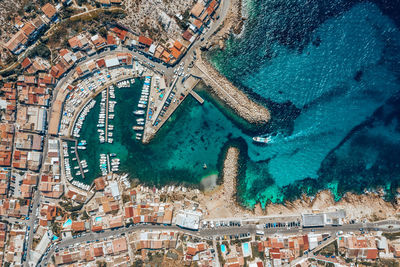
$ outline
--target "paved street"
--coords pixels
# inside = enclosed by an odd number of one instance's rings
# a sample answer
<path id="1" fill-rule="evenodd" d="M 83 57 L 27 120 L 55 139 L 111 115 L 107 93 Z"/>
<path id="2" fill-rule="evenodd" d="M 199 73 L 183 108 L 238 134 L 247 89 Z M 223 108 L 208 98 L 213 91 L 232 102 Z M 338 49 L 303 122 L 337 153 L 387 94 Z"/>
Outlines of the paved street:
<path id="1" fill-rule="evenodd" d="M 77 238 L 70 238 L 62 240 L 58 245 L 59 250 L 74 246 L 78 244 L 111 238 L 116 237 L 122 234 L 128 234 L 135 231 L 148 230 L 164 230 L 181 231 L 184 233 L 206 239 L 211 240 L 215 243 L 215 238 L 229 239 L 232 235 L 235 239 L 235 235 L 246 234 L 255 235 L 258 229 L 254 223 L 249 225 L 231 227 L 222 227 L 205 229 L 201 229 L 198 231 L 187 230 L 176 226 L 152 225 L 136 225 L 126 228 L 122 228 L 114 230 L 108 230 L 103 232 L 82 234 L 82 236 Z M 391 220 L 389 221 L 383 221 L 372 223 L 367 223 L 347 224 L 340 226 L 330 226 L 311 228 L 304 228 L 298 227 L 288 229 L 287 227 L 263 229 L 265 236 L 271 236 L 276 234 L 285 235 L 317 233 L 327 233 L 331 235 L 331 237 L 321 243 L 315 250 L 318 250 L 333 241 L 338 231 L 343 231 L 343 233 L 360 231 L 361 228 L 364 231 L 370 231 L 377 230 L 385 232 L 395 232 L 400 230 L 400 221 Z M 42 262 L 46 263 L 48 259 L 52 256 L 55 251 L 55 245 L 49 251 L 47 256 L 43 258 Z M 306 255 L 304 257 L 312 256 L 312 254 Z"/>

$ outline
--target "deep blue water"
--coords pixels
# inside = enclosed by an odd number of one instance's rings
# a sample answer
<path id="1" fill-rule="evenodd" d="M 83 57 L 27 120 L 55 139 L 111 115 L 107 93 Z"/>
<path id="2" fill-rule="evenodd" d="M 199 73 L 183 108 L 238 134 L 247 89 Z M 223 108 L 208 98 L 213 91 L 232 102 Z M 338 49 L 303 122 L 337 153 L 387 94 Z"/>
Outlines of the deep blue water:
<path id="1" fill-rule="evenodd" d="M 400 135 L 398 123 L 400 111 L 396 97 L 400 89 L 400 33 L 397 24 L 398 14 L 389 7 L 398 5 L 398 1 L 373 3 L 358 1 L 296 1 L 265 0 L 246 2 L 249 17 L 244 33 L 238 38 L 229 39 L 225 51 L 212 51 L 211 60 L 218 69 L 236 84 L 249 93 L 254 99 L 263 103 L 271 110 L 273 119 L 265 129 L 266 133 L 278 133 L 272 144 L 264 147 L 249 146 L 246 173 L 241 179 L 241 193 L 243 202 L 251 205 L 258 201 L 264 202 L 270 200 L 277 201 L 297 197 L 301 190 L 314 194 L 318 189 L 330 188 L 339 198 L 346 190 L 359 192 L 379 186 L 393 190 L 399 181 Z"/>

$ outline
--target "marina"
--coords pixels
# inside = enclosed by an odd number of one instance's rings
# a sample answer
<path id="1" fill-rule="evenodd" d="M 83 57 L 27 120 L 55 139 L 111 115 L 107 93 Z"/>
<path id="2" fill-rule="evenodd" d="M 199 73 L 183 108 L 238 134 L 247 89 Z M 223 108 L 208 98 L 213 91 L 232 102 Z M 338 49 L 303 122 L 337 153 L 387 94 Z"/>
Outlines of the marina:
<path id="1" fill-rule="evenodd" d="M 187 181 L 191 183 L 197 183 L 203 177 L 216 172 L 217 159 L 222 146 L 226 141 L 226 131 L 218 132 L 221 136 L 212 141 L 213 145 L 209 146 L 203 142 L 208 142 L 200 133 L 194 138 L 186 131 L 181 129 L 197 128 L 200 121 L 206 125 L 226 118 L 214 115 L 219 113 L 212 104 L 206 102 L 202 94 L 193 91 L 200 80 L 192 76 L 186 76 L 183 82 L 178 75 L 170 83 L 159 75 L 147 75 L 140 79 L 125 79 L 114 84 L 110 84 L 93 99 L 97 102 L 85 119 L 85 123 L 80 132 L 80 140 L 85 140 L 86 144 L 82 145 L 82 149 L 77 149 L 81 160 L 86 160 L 89 172 L 85 172 L 84 168 L 72 176 L 81 183 L 89 184 L 97 177 L 102 176 L 115 172 L 126 172 L 132 177 L 138 177 L 143 181 L 155 181 L 162 183 L 172 180 Z M 197 120 L 204 109 L 212 111 L 213 116 L 207 119 Z M 161 128 L 170 118 L 173 123 Z M 169 127 L 178 123 L 177 128 L 178 132 Z M 194 132 L 203 132 L 206 128 L 201 127 Z M 179 122 L 174 120 L 176 116 L 180 116 Z M 149 136 L 152 140 L 151 144 L 143 144 L 149 142 Z M 174 153 L 164 153 L 173 149 Z M 187 99 L 190 93 L 193 97 Z M 139 66 L 136 71 L 141 72 Z M 157 131 L 157 138 L 153 138 Z M 196 150 L 196 157 L 192 154 Z"/>
<path id="2" fill-rule="evenodd" d="M 81 131 L 81 139 L 86 141 L 86 150 L 78 150 L 80 160 L 86 160 L 90 172 L 85 173 L 85 179 L 75 174 L 75 179 L 81 182 L 89 184 L 97 177 L 113 172 L 127 173 L 131 177 L 138 177 L 142 182 L 168 183 L 168 181 L 185 181 L 191 183 L 197 183 L 205 176 L 215 173 L 217 169 L 216 163 L 221 148 L 226 141 L 227 131 L 232 131 L 230 128 L 217 132 L 211 137 L 212 141 L 208 138 L 203 138 L 207 127 L 203 126 L 209 123 L 209 127 L 218 128 L 215 123 L 226 120 L 226 125 L 230 125 L 229 121 L 211 104 L 205 101 L 202 106 L 192 97 L 186 99 L 174 113 L 180 119 L 167 124 L 157 133 L 157 137 L 149 144 L 143 145 L 140 139 L 144 137 L 144 124 L 148 125 L 152 116 L 151 109 L 156 107 L 150 104 L 159 99 L 159 95 L 165 93 L 161 78 L 158 83 L 156 77 L 151 77 L 145 85 L 146 79 L 136 79 L 134 84 L 129 87 L 119 88 L 115 87 L 115 99 L 118 103 L 114 111 L 115 117 L 112 122 L 114 143 L 100 143 L 98 135 L 93 133 L 97 129 L 98 120 L 100 115 L 102 94 L 99 94 L 95 99 L 97 104 L 93 108 L 87 117 Z M 141 98 L 146 95 L 147 89 L 152 97 L 147 98 L 149 105 L 146 110 L 137 107 Z M 137 116 L 133 113 L 138 110 L 145 110 L 145 114 Z M 197 133 L 194 137 L 191 132 L 183 129 L 191 128 Z M 206 116 L 202 115 L 204 109 L 209 110 Z M 170 110 L 174 104 L 175 96 L 171 101 Z M 238 133 L 234 131 L 236 137 Z"/>

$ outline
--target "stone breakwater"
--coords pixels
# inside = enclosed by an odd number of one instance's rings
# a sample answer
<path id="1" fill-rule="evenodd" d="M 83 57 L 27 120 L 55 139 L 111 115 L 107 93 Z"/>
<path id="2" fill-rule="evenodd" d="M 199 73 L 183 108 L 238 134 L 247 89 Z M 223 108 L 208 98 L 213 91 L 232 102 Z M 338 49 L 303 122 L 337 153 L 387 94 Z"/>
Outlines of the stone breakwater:
<path id="1" fill-rule="evenodd" d="M 224 76 L 219 73 L 207 60 L 203 59 L 202 54 L 200 49 L 197 49 L 198 58 L 195 62 L 196 69 L 192 70 L 198 73 L 195 73 L 202 78 L 205 83 L 210 87 L 212 92 L 230 107 L 239 115 L 247 121 L 251 123 L 260 124 L 267 123 L 270 119 L 270 113 L 268 109 L 261 105 L 254 102 L 244 93 L 235 86 Z"/>
<path id="2" fill-rule="evenodd" d="M 232 202 L 234 202 L 236 197 L 235 198 L 236 190 L 236 181 L 238 173 L 238 165 L 239 151 L 238 149 L 234 147 L 230 147 L 227 152 L 223 168 L 223 189 L 227 198 L 227 201 Z M 235 203 L 231 203 L 229 204 L 233 204 Z"/>

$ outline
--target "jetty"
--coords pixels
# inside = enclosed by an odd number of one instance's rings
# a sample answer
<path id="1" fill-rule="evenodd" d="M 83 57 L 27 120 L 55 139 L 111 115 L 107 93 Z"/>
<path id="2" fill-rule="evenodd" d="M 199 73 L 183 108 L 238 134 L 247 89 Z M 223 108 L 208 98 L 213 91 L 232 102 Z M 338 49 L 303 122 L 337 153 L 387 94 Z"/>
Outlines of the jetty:
<path id="1" fill-rule="evenodd" d="M 153 126 L 154 126 L 159 116 L 161 111 L 162 111 L 162 107 L 164 107 L 165 103 L 169 96 L 175 86 L 177 81 L 179 78 L 179 76 L 177 76 L 172 83 L 168 90 L 165 94 L 159 108 L 156 110 L 152 121 L 151 122 Z"/>
<path id="2" fill-rule="evenodd" d="M 85 177 L 82 166 L 80 160 L 77 148 L 78 142 L 79 141 L 75 139 L 74 142 L 75 145 L 74 146 L 75 153 L 78 164 L 82 178 L 85 179 Z"/>
<path id="3" fill-rule="evenodd" d="M 109 174 L 111 172 L 110 165 L 110 159 L 109 154 L 106 155 L 107 159 L 107 168 Z"/>
<path id="4" fill-rule="evenodd" d="M 193 96 L 194 100 L 195 99 L 201 104 L 205 103 L 204 102 L 204 99 L 199 96 L 201 95 L 198 95 L 192 88 L 192 91 L 191 89 L 189 93 Z"/>

